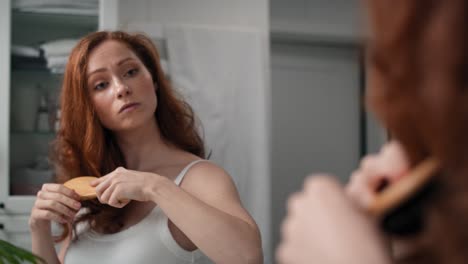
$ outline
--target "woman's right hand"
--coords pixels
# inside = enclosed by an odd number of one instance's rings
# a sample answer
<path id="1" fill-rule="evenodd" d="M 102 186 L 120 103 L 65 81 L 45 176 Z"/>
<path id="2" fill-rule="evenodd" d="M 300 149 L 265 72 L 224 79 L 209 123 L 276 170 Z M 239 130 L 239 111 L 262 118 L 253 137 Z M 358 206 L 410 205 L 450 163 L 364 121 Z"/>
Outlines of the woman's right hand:
<path id="1" fill-rule="evenodd" d="M 79 201 L 80 197 L 76 192 L 60 184 L 44 184 L 41 190 L 37 192 L 36 200 L 32 209 L 29 224 L 31 231 L 48 230 L 50 227 L 50 222 L 53 221 L 64 224 L 72 222 L 77 212 L 81 208 L 81 204 Z"/>
<path id="2" fill-rule="evenodd" d="M 395 141 L 391 141 L 383 146 L 379 153 L 366 156 L 361 160 L 360 167 L 351 175 L 350 180 L 346 187 L 346 191 L 349 197 L 362 209 L 368 209 L 378 193 L 384 185 L 390 185 L 406 175 L 409 170 L 409 162 L 405 152 L 401 144 Z"/>

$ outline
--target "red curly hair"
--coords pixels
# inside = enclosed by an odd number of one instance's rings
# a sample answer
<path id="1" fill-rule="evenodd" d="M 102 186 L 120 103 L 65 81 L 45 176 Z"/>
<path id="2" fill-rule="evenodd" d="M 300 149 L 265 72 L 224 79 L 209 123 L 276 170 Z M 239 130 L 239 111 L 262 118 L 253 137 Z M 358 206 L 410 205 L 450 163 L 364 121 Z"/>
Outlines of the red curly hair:
<path id="1" fill-rule="evenodd" d="M 422 241 L 418 258 L 413 258 L 412 263 L 467 263 L 468 257 L 468 172 L 468 0 L 369 0 L 366 1 L 370 16 L 371 36 L 367 43 L 367 48 L 370 67 L 369 79 L 371 84 L 367 97 L 368 103 L 387 128 L 393 137 L 400 141 L 407 151 L 413 165 L 430 156 L 437 158 L 442 163 L 443 173 L 437 177 L 440 190 L 431 202 L 426 217 L 427 223 L 426 230 L 415 239 Z"/>
<path id="2" fill-rule="evenodd" d="M 138 56 L 150 73 L 157 86 L 157 109 L 154 115 L 160 129 L 163 139 L 177 147 L 205 159 L 204 143 L 197 129 L 194 114 L 191 107 L 181 98 L 171 86 L 162 69 L 158 52 L 155 46 L 149 38 L 142 34 L 131 34 L 119 31 L 111 32 L 102 31 L 89 34 L 81 39 L 71 53 L 66 68 L 62 85 L 60 102 L 61 112 L 60 127 L 57 136 L 52 145 L 50 156 L 54 166 L 57 182 L 62 183 L 77 176 L 88 175 L 99 177 L 107 174 L 120 166 L 125 167 L 126 163 L 123 155 L 112 132 L 104 127 L 99 120 L 92 104 L 87 87 L 87 67 L 90 54 L 97 46 L 108 40 L 114 40 L 123 43 Z M 121 230 L 123 224 L 121 220 L 125 208 L 120 209 L 101 204 L 96 200 L 82 202 L 82 208 L 89 208 L 88 212 L 77 219 L 74 224 L 84 221 L 92 222 L 94 228 L 103 233 L 115 233 Z M 69 234 L 67 230 L 58 240 L 62 240 Z"/>

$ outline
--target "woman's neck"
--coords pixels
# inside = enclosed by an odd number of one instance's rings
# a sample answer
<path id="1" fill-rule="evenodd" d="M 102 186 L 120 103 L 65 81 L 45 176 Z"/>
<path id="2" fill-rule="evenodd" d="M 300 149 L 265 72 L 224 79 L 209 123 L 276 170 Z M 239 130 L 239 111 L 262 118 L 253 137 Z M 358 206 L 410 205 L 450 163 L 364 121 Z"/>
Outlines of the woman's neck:
<path id="1" fill-rule="evenodd" d="M 154 122 L 149 122 L 149 124 L 143 127 L 131 131 L 119 132 L 116 137 L 117 141 L 126 161 L 127 169 L 138 170 L 147 170 L 144 168 L 150 168 L 154 166 L 155 161 L 160 160 L 160 157 L 167 157 L 168 154 L 174 151 L 174 148 L 163 139 L 159 128 L 156 121 Z"/>

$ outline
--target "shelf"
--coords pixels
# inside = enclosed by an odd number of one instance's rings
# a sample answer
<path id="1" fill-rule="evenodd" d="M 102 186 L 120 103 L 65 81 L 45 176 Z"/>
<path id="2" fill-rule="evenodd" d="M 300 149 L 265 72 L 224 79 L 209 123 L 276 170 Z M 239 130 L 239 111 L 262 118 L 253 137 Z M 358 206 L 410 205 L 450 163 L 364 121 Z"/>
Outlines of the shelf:
<path id="1" fill-rule="evenodd" d="M 76 39 L 95 31 L 98 29 L 98 16 L 90 15 L 59 14 L 27 12 L 15 10 L 12 10 L 12 19 L 11 23 L 12 27 L 11 36 L 12 44 L 17 45 L 23 45 L 36 47 L 43 43 L 53 40 L 62 39 Z"/>
<path id="2" fill-rule="evenodd" d="M 11 135 L 20 136 L 54 136 L 57 134 L 54 132 L 46 132 L 28 131 L 11 131 L 10 133 Z"/>
<path id="3" fill-rule="evenodd" d="M 32 64 L 18 64 L 16 65 L 12 65 L 12 73 L 37 73 L 44 74 L 47 76 L 54 76 L 59 77 L 59 78 L 63 76 L 63 73 L 59 73 L 53 72 L 48 68 L 45 66 L 38 65 Z"/>
<path id="4" fill-rule="evenodd" d="M 351 31 L 344 29 L 338 25 L 328 24 L 315 24 L 307 23 L 307 21 L 293 21 L 295 22 L 278 20 L 270 22 L 270 37 L 273 41 L 280 42 L 318 43 L 326 43 L 330 45 L 350 45 L 352 46 L 359 45 L 362 37 L 363 37 L 362 32 L 355 31 Z"/>
<path id="5" fill-rule="evenodd" d="M 25 24 L 32 25 L 30 24 L 33 20 L 36 25 L 48 25 L 54 27 L 59 25 L 63 25 L 68 27 L 71 26 L 83 28 L 87 28 L 96 29 L 98 24 L 98 15 L 74 14 L 43 13 L 37 12 L 25 11 L 21 11 L 17 9 L 13 9 L 12 15 L 13 25 L 17 23 L 21 24 Z"/>
<path id="6" fill-rule="evenodd" d="M 52 74 L 48 68 L 34 65 L 16 65 L 12 66 L 12 72 L 28 72 L 41 73 Z"/>

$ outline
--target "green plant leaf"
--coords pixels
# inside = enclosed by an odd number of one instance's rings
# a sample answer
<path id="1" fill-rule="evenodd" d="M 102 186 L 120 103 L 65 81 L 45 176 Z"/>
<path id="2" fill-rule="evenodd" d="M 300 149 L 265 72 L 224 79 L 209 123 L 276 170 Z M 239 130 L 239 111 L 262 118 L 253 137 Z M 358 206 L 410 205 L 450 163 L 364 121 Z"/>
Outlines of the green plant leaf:
<path id="1" fill-rule="evenodd" d="M 10 250 L 8 246 L 4 246 L 6 247 L 0 247 L 0 259 L 1 259 L 8 262 L 6 263 L 10 263 L 14 264 L 19 262 L 15 259 L 15 253 Z"/>
<path id="2" fill-rule="evenodd" d="M 6 263 L 13 264 L 20 264 L 24 261 L 26 261 L 32 263 L 46 263 L 43 259 L 26 250 L 16 246 L 6 241 L 2 240 L 0 240 L 0 264 Z"/>

